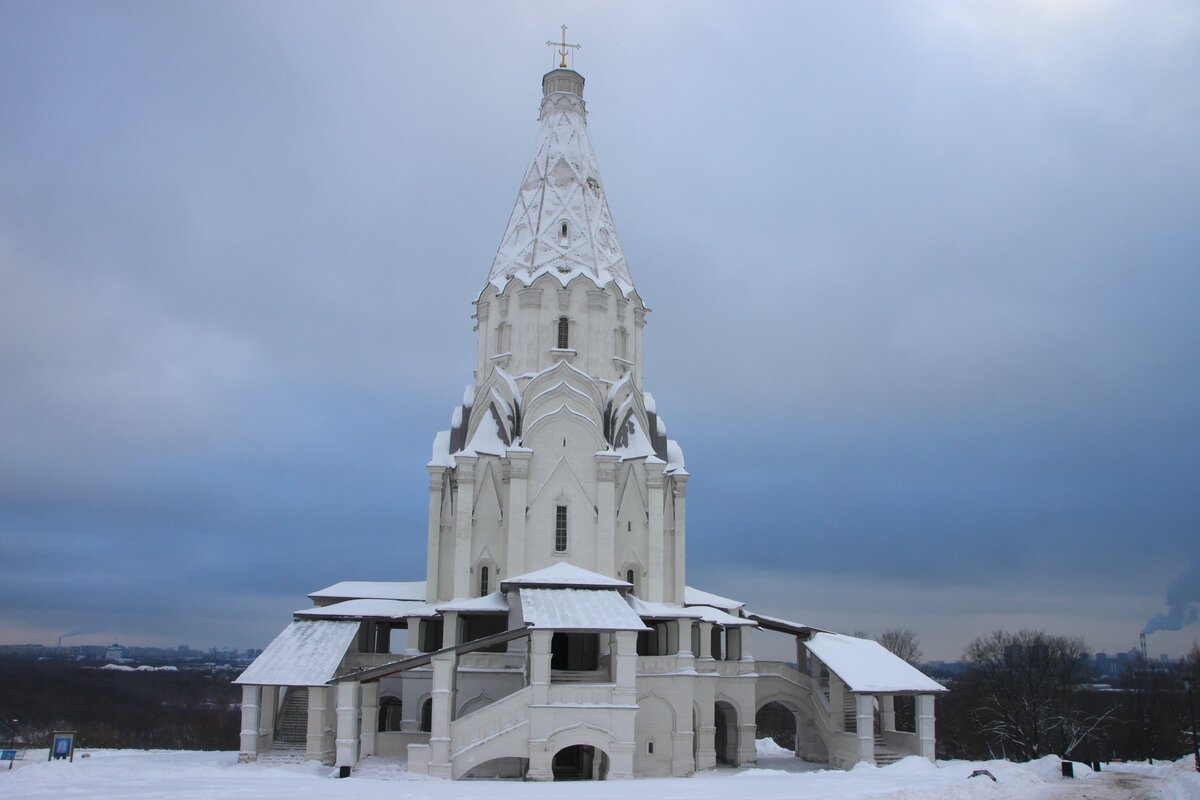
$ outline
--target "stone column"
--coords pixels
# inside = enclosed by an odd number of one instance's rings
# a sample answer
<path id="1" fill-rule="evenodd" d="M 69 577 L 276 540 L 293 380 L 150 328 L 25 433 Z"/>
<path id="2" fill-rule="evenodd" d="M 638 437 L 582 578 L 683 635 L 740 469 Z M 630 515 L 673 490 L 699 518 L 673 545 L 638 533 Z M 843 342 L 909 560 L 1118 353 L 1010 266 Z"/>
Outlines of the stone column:
<path id="1" fill-rule="evenodd" d="M 532 704 L 539 705 L 544 705 L 548 703 L 551 678 L 551 643 L 552 631 L 544 630 L 532 630 L 530 638 L 530 644 L 529 663 Z"/>
<path id="2" fill-rule="evenodd" d="M 662 602 L 664 598 L 664 544 L 665 540 L 664 523 L 664 462 L 654 457 L 648 457 L 645 464 L 648 490 L 648 511 L 649 515 L 648 538 L 649 551 L 648 578 L 646 582 L 646 599 L 652 602 Z"/>
<path id="3" fill-rule="evenodd" d="M 242 690 L 240 744 L 239 763 L 251 762 L 256 760 L 258 752 L 259 718 L 262 687 L 253 685 L 243 685 Z"/>
<path id="4" fill-rule="evenodd" d="M 692 620 L 688 618 L 680 618 L 676 620 L 678 645 L 677 656 L 678 670 L 683 671 L 695 668 L 695 657 L 692 651 Z"/>
<path id="5" fill-rule="evenodd" d="M 259 714 L 258 741 L 258 752 L 267 752 L 273 748 L 275 722 L 277 710 L 279 690 L 277 686 L 266 686 L 262 688 Z"/>
<path id="6" fill-rule="evenodd" d="M 454 568 L 452 597 L 471 597 L 470 580 L 470 562 L 473 519 L 475 467 L 478 460 L 476 456 L 455 455 L 457 478 L 457 501 L 454 544 Z"/>
<path id="7" fill-rule="evenodd" d="M 443 623 L 443 636 L 441 646 L 442 649 L 453 647 L 458 643 L 458 632 L 459 612 L 453 611 L 445 611 L 442 613 Z"/>
<path id="8" fill-rule="evenodd" d="M 615 532 L 616 514 L 615 484 L 620 456 L 612 452 L 597 452 L 594 457 L 597 464 L 598 492 L 598 522 L 595 571 L 606 576 L 615 574 L 616 566 Z"/>
<path id="9" fill-rule="evenodd" d="M 526 448 L 508 449 L 506 455 L 510 464 L 509 502 L 508 507 L 507 533 L 506 570 L 508 577 L 514 577 L 525 573 L 524 558 L 527 516 L 527 484 L 529 473 L 529 463 L 533 452 Z M 499 575 L 495 584 L 500 585 Z"/>
<path id="10" fill-rule="evenodd" d="M 718 677 L 711 674 L 694 681 L 695 692 L 694 697 L 695 708 L 700 713 L 695 731 L 696 771 L 711 769 L 716 766 L 715 733 L 715 689 Z"/>
<path id="11" fill-rule="evenodd" d="M 829 678 L 830 731 L 845 731 L 844 693 L 843 693 L 844 685 L 839 677 L 831 671 Z"/>
<path id="12" fill-rule="evenodd" d="M 453 684 L 457 658 L 452 652 L 434 656 L 431 662 L 432 672 L 430 752 L 429 774 L 434 777 L 451 778 L 452 774 L 450 755 L 452 710 L 454 702 Z"/>
<path id="13" fill-rule="evenodd" d="M 874 699 L 872 695 L 866 694 L 856 694 L 855 698 L 856 716 L 857 760 L 875 764 L 874 741 Z"/>
<path id="14" fill-rule="evenodd" d="M 379 684 L 377 681 L 361 684 L 361 699 L 360 756 L 366 758 L 375 754 L 375 743 L 378 730 L 379 698 Z"/>
<path id="15" fill-rule="evenodd" d="M 749 714 L 744 708 L 739 710 L 737 765 L 741 766 L 752 765 L 757 762 L 756 734 L 757 730 L 751 705 Z"/>
<path id="16" fill-rule="evenodd" d="M 352 768 L 357 764 L 359 752 L 359 727 L 360 685 L 354 681 L 344 681 L 336 684 L 336 739 L 335 743 L 336 757 L 335 765 L 344 771 Z"/>
<path id="17" fill-rule="evenodd" d="M 439 553 L 440 545 L 441 515 L 446 467 L 430 465 L 427 467 L 429 474 L 429 497 L 427 543 L 427 580 L 426 601 L 433 604 L 438 598 Z"/>
<path id="18" fill-rule="evenodd" d="M 713 623 L 702 620 L 698 622 L 699 630 L 699 653 L 696 654 L 697 658 L 697 671 L 702 672 L 710 672 L 715 671 L 715 663 L 711 651 L 711 639 Z"/>
<path id="19" fill-rule="evenodd" d="M 681 472 L 674 475 L 674 493 L 675 550 L 673 555 L 674 561 L 674 585 L 667 599 L 671 603 L 682 604 L 684 600 L 685 571 L 686 527 L 686 495 L 688 476 L 687 472 Z"/>
<path id="20" fill-rule="evenodd" d="M 611 656 L 613 663 L 613 677 L 615 686 L 614 695 L 614 702 L 619 703 L 624 702 L 616 697 L 618 692 L 627 694 L 629 703 L 636 702 L 636 674 L 637 654 L 636 649 L 637 631 L 615 631 L 616 652 Z"/>
<path id="21" fill-rule="evenodd" d="M 740 655 L 739 674 L 747 674 L 755 672 L 755 660 L 752 653 L 752 638 L 754 627 L 747 625 L 738 627 L 738 642 Z"/>
<path id="22" fill-rule="evenodd" d="M 420 636 L 421 618 L 417 617 L 407 617 L 406 641 L 405 656 L 414 656 L 420 653 Z"/>
<path id="23" fill-rule="evenodd" d="M 330 746 L 332 729 L 330 717 L 330 686 L 310 686 L 308 690 L 308 702 L 309 700 L 306 737 L 306 760 L 316 760 L 326 764 L 332 764 L 333 754 Z"/>
<path id="24" fill-rule="evenodd" d="M 916 697 L 916 730 L 919 742 L 919 755 L 927 758 L 934 763 L 936 758 L 935 743 L 935 709 L 934 696 L 930 694 L 921 694 Z"/>
<path id="25" fill-rule="evenodd" d="M 896 730 L 895 723 L 895 714 L 894 695 L 880 695 L 880 707 L 881 727 L 884 732 L 893 732 Z"/>

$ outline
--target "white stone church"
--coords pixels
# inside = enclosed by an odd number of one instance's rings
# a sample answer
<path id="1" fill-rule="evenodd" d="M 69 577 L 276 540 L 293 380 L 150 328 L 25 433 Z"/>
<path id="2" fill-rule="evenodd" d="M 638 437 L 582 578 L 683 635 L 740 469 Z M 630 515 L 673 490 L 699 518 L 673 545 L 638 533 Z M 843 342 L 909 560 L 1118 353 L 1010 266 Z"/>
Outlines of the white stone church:
<path id="1" fill-rule="evenodd" d="M 436 434 L 430 464 L 427 568 L 424 582 L 342 582 L 309 595 L 314 607 L 303 609 L 237 681 L 243 688 L 240 759 L 304 757 L 339 766 L 342 774 L 380 764 L 445 778 L 504 777 L 533 780 L 674 776 L 755 762 L 756 711 L 777 702 L 795 716 L 797 756 L 841 767 L 887 763 L 906 755 L 934 756 L 934 695 L 945 689 L 874 642 L 754 613 L 741 603 L 685 585 L 687 473 L 680 445 L 667 437 L 665 424 L 643 382 L 643 350 L 647 313 L 620 246 L 587 130 L 582 75 L 562 67 L 543 76 L 538 141 L 474 314 L 478 336 L 474 381 L 453 413 L 451 430 Z M 752 634 L 794 638 L 796 664 L 754 658 Z"/>

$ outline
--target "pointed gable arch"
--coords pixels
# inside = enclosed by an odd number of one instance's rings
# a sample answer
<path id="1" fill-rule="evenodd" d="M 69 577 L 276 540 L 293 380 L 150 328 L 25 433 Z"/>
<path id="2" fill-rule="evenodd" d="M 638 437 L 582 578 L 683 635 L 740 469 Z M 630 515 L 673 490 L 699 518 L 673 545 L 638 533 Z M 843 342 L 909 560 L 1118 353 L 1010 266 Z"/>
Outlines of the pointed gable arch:
<path id="1" fill-rule="evenodd" d="M 588 490 L 575 472 L 566 458 L 561 458 L 555 466 L 532 494 L 528 504 L 528 508 L 534 508 L 546 489 L 554 483 L 556 477 L 561 473 L 570 476 L 570 484 L 580 492 L 594 511 L 598 508 L 594 494 Z"/>
<path id="2" fill-rule="evenodd" d="M 472 517 L 477 520 L 488 518 L 499 522 L 503 520 L 503 503 L 500 484 L 499 464 L 497 460 L 485 457 L 481 459 L 483 469 L 477 469 L 476 485 L 474 495 L 474 505 L 472 509 Z"/>
<path id="3" fill-rule="evenodd" d="M 586 415 L 574 410 L 565 404 L 561 404 L 555 409 L 539 416 L 531 421 L 523 438 L 526 447 L 536 448 L 540 433 L 555 423 L 559 424 L 566 423 L 586 434 L 593 440 L 593 449 L 597 451 L 606 449 L 607 444 L 604 439 L 601 429 L 593 419 Z"/>
<path id="4" fill-rule="evenodd" d="M 595 381 L 586 373 L 564 360 L 560 360 L 550 367 L 533 376 L 522 392 L 525 397 L 535 397 L 546 389 L 564 381 L 591 398 L 592 404 L 598 409 L 603 409 L 605 404 L 605 395 Z"/>
<path id="5" fill-rule="evenodd" d="M 596 429 L 604 447 L 603 420 L 599 407 L 595 405 L 592 397 L 568 381 L 564 380 L 546 388 L 529 401 L 527 412 L 529 419 L 535 422 L 548 412 L 552 413 L 562 406 L 586 417 Z M 531 423 L 529 433 L 534 431 L 534 423 Z"/>

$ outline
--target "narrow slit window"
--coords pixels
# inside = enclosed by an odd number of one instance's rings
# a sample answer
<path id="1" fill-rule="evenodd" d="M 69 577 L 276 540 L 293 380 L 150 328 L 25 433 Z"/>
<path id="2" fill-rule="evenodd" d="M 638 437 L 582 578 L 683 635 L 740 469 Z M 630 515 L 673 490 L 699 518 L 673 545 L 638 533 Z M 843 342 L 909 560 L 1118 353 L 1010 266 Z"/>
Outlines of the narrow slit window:
<path id="1" fill-rule="evenodd" d="M 569 245 L 569 231 L 568 222 L 564 220 L 561 222 L 560 229 L 560 245 L 565 246 Z"/>
<path id="2" fill-rule="evenodd" d="M 559 318 L 557 328 L 557 347 L 561 349 L 567 349 L 569 346 L 569 319 L 564 316 Z"/>
<path id="3" fill-rule="evenodd" d="M 555 552 L 567 552 L 567 506 L 556 506 L 555 536 Z"/>
<path id="4" fill-rule="evenodd" d="M 635 578 L 635 573 L 633 569 L 628 569 L 626 572 L 626 582 L 630 584 L 632 588 L 631 591 L 633 591 L 636 589 Z"/>
<path id="5" fill-rule="evenodd" d="M 485 565 L 480 568 L 479 591 L 480 596 L 486 596 L 489 592 L 489 567 Z"/>

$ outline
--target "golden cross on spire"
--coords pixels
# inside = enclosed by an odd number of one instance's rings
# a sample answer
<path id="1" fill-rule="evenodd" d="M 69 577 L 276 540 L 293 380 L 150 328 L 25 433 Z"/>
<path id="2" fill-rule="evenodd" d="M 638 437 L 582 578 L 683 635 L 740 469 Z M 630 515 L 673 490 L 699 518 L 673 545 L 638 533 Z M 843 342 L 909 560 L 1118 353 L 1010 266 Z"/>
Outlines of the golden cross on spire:
<path id="1" fill-rule="evenodd" d="M 568 48 L 580 49 L 581 44 L 568 44 L 566 41 L 566 35 L 567 27 L 564 23 L 561 27 L 562 33 L 562 39 L 559 43 L 551 40 L 546 42 L 547 46 L 551 46 L 559 48 L 560 61 L 559 68 L 567 68 L 566 60 L 568 53 Z"/>

